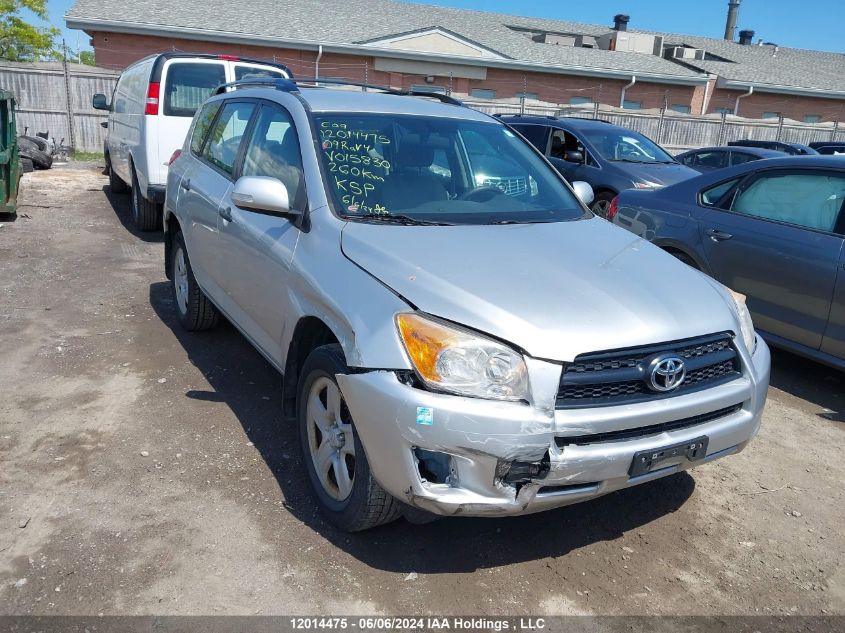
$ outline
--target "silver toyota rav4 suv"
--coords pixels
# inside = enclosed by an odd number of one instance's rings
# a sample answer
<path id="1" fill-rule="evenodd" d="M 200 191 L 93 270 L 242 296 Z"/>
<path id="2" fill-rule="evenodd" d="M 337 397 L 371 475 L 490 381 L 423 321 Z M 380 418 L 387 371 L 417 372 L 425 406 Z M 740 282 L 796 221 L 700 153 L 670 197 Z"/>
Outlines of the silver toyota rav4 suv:
<path id="1" fill-rule="evenodd" d="M 505 124 L 445 96 L 327 88 L 284 80 L 250 80 L 223 87 L 199 109 L 183 149 L 171 159 L 165 207 L 166 265 L 180 322 L 189 330 L 208 330 L 224 314 L 281 374 L 284 415 L 297 423 L 305 463 L 319 506 L 338 527 L 352 531 L 376 526 L 404 514 L 414 521 L 435 515 L 498 516 L 530 513 L 587 500 L 742 451 L 758 431 L 769 380 L 770 355 L 765 343 L 756 336 L 742 297 L 643 240 L 596 217 L 583 205 L 590 195 L 583 186 L 570 187 L 534 147 Z"/>

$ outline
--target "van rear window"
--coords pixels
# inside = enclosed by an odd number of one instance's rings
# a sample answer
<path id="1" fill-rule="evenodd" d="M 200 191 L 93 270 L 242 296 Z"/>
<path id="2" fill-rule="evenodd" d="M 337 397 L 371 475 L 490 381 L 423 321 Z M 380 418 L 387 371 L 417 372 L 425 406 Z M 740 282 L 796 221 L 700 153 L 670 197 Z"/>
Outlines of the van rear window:
<path id="1" fill-rule="evenodd" d="M 215 88 L 226 81 L 224 64 L 219 63 L 172 63 L 167 70 L 164 92 L 164 102 L 163 113 L 167 116 L 193 117 L 197 109 L 212 93 Z"/>
<path id="2" fill-rule="evenodd" d="M 235 65 L 235 80 L 240 80 L 250 78 L 283 78 L 286 76 L 280 71 L 272 70 L 268 68 L 264 68 L 253 66 L 239 65 Z"/>

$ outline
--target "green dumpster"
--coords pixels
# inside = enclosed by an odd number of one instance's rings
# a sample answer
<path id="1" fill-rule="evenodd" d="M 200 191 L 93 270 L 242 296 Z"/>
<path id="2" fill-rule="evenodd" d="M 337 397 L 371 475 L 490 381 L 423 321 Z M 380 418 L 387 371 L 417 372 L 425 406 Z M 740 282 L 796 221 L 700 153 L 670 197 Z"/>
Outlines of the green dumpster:
<path id="1" fill-rule="evenodd" d="M 20 176 L 19 154 L 18 150 L 15 117 L 15 98 L 10 92 L 0 90 L 0 214 L 15 214 L 17 206 L 17 195 Z"/>

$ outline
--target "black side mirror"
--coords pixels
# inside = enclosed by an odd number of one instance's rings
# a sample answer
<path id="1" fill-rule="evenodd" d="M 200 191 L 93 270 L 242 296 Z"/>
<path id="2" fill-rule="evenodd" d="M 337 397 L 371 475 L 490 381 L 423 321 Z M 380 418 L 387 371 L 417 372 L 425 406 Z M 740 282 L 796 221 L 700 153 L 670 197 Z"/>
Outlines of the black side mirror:
<path id="1" fill-rule="evenodd" d="M 584 163 L 584 156 L 582 152 L 573 150 L 567 150 L 564 154 L 564 160 L 568 162 L 577 163 Z"/>
<path id="2" fill-rule="evenodd" d="M 110 109 L 105 95 L 99 93 L 93 95 L 92 102 L 92 108 L 99 110 L 104 110 L 108 111 Z"/>

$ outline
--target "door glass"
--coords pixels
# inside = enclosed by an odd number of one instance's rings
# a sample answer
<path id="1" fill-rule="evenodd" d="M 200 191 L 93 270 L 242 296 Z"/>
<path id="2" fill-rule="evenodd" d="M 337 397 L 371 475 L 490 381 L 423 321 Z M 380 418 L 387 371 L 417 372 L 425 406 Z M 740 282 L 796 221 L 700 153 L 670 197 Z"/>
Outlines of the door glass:
<path id="1" fill-rule="evenodd" d="M 232 174 L 240 143 L 255 106 L 251 103 L 227 103 L 220 114 L 207 142 L 202 156 L 211 163 L 226 172 Z"/>
<path id="2" fill-rule="evenodd" d="M 247 78 L 285 78 L 284 74 L 280 71 L 254 66 L 248 66 L 239 64 L 235 66 L 235 80 L 241 80 Z"/>
<path id="3" fill-rule="evenodd" d="M 225 82 L 225 66 L 221 63 L 180 63 L 171 63 L 167 69 L 164 93 L 164 104 L 163 109 L 164 115 L 171 116 L 192 117 L 198 108 L 212 93 L 216 87 Z"/>
<path id="4" fill-rule="evenodd" d="M 751 154 L 736 152 L 732 152 L 732 165 L 738 165 L 757 160 L 759 158 Z"/>
<path id="5" fill-rule="evenodd" d="M 845 200 L 845 176 L 834 172 L 788 173 L 781 172 L 759 178 L 735 197 L 732 210 L 738 213 L 824 231 L 833 231 L 838 216 Z"/>
<path id="6" fill-rule="evenodd" d="M 734 179 L 727 182 L 721 183 L 715 186 L 705 190 L 700 195 L 701 203 L 705 206 L 717 206 L 724 196 L 738 183 L 740 179 Z M 729 208 L 729 201 L 722 205 L 722 208 Z"/>
<path id="7" fill-rule="evenodd" d="M 263 176 L 275 178 L 281 181 L 287 188 L 290 208 L 304 210 L 306 203 L 303 170 L 299 143 L 293 121 L 287 112 L 275 107 L 263 106 L 260 112 L 246 149 L 241 176 Z"/>
<path id="8" fill-rule="evenodd" d="M 711 169 L 717 169 L 727 166 L 727 153 L 719 151 L 709 151 L 705 152 L 699 152 L 696 156 L 694 164 L 696 166 Z"/>
<path id="9" fill-rule="evenodd" d="M 209 129 L 220 106 L 220 102 L 216 101 L 205 105 L 196 119 L 192 134 L 191 143 L 191 150 L 193 154 L 199 155 L 204 141 L 208 133 Z"/>

